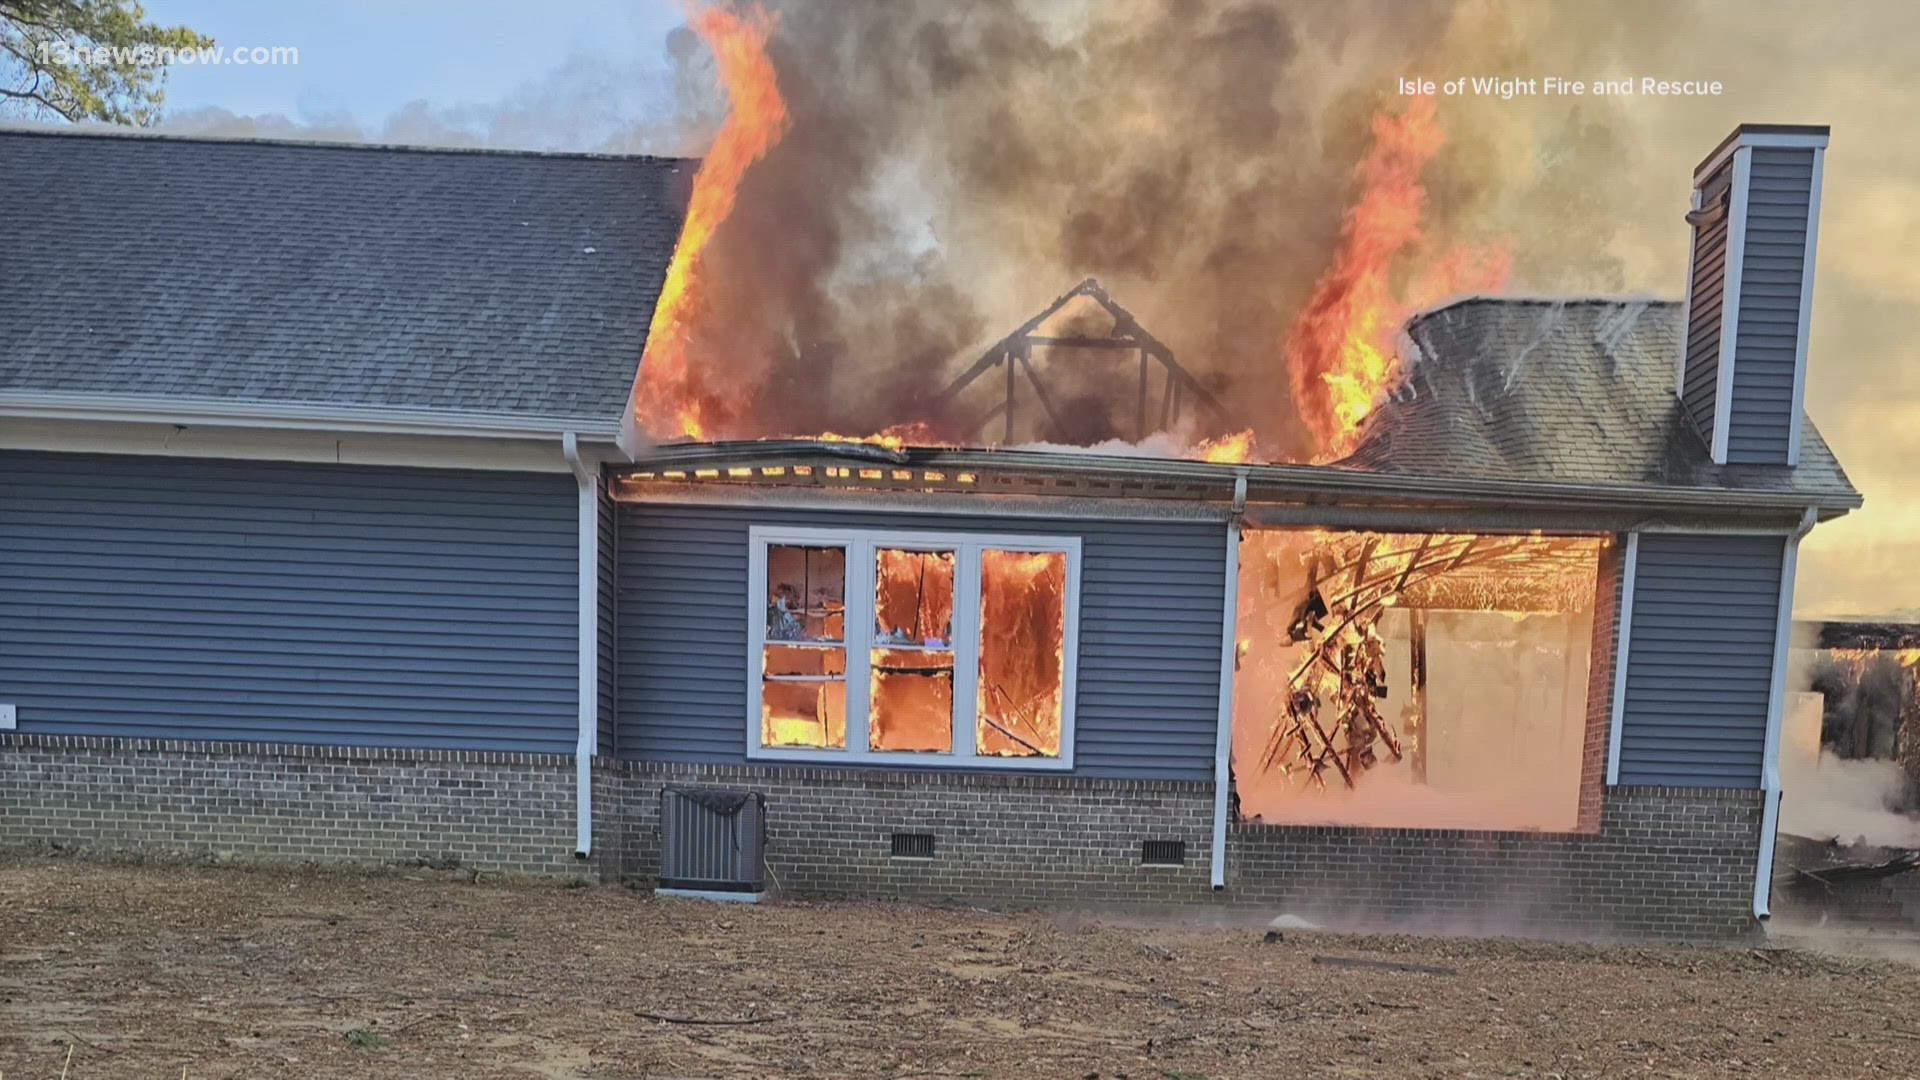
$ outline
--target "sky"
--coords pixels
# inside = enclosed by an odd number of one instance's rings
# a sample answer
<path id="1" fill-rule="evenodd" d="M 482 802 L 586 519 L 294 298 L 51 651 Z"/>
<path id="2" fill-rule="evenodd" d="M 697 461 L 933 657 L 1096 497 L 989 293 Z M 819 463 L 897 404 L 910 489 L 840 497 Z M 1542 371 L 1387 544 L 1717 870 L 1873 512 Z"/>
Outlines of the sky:
<path id="1" fill-rule="evenodd" d="M 1618 74 L 1724 80 L 1723 97 L 1634 101 L 1623 110 L 1637 153 L 1614 175 L 1594 175 L 1594 208 L 1619 220 L 1607 246 L 1622 268 L 1627 291 L 1677 297 L 1683 292 L 1687 234 L 1680 218 L 1692 165 L 1739 121 L 1832 123 L 1813 318 L 1808 410 L 1868 500 L 1866 510 L 1816 530 L 1803 549 L 1798 609 L 1802 615 L 1920 612 L 1920 417 L 1920 238 L 1920 143 L 1910 128 L 1920 109 L 1920 72 L 1910 44 L 1920 38 L 1920 4 L 1875 0 L 1848 5 L 1844 17 L 1815 0 L 1697 0 L 1644 7 L 1646 27 L 1614 23 Z M 175 68 L 169 84 L 167 114 L 204 130 L 240 132 L 222 118 L 263 116 L 300 129 L 395 141 L 472 141 L 546 149 L 621 149 L 676 153 L 700 148 L 670 144 L 680 126 L 668 43 L 684 12 L 670 0 L 406 0 L 282 4 L 243 0 L 148 0 L 147 11 L 158 22 L 187 24 L 226 45 L 294 46 L 299 66 Z M 1535 5 L 1537 33 L 1577 39 L 1590 8 Z M 1511 110 L 1518 130 L 1552 104 L 1518 101 L 1470 106 Z M 1415 49 L 1406 74 L 1443 78 L 1460 72 L 1423 70 Z"/>
<path id="2" fill-rule="evenodd" d="M 364 126 L 376 125 L 397 110 L 419 100 L 442 106 L 495 101 L 511 88 L 535 83 L 569 61 L 585 57 L 654 65 L 665 75 L 665 35 L 685 20 L 677 4 L 642 0 L 556 0 L 543 4 L 500 0 L 332 0 L 310 4 L 262 3 L 257 0 L 148 0 L 146 10 L 156 23 L 187 25 L 226 46 L 292 46 L 299 50 L 298 66 L 175 68 L 170 76 L 167 102 L 170 112 L 214 107 L 245 115 L 264 113 L 311 119 L 349 116 Z"/>

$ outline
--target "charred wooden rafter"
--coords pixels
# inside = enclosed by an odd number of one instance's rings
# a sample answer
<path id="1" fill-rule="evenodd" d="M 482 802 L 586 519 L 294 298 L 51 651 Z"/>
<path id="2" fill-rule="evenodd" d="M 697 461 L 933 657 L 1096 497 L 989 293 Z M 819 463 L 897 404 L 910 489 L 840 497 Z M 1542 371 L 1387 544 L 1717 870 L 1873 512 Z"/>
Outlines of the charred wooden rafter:
<path id="1" fill-rule="evenodd" d="M 1262 758 L 1262 769 L 1304 770 L 1311 782 L 1323 785 L 1330 765 L 1351 788 L 1360 774 L 1378 762 L 1377 742 L 1398 762 L 1407 752 L 1398 731 L 1381 715 L 1378 702 L 1387 696 L 1384 645 L 1377 626 L 1387 607 L 1460 571 L 1524 564 L 1533 573 L 1581 565 L 1593 541 L 1535 536 L 1500 537 L 1426 534 L 1396 547 L 1382 536 L 1328 536 L 1308 558 L 1308 593 L 1289 626 L 1289 643 L 1306 644 L 1309 651 L 1289 677 L 1282 715 L 1271 731 Z M 1414 658 L 1417 693 L 1425 697 L 1425 637 L 1423 624 Z M 1425 773 L 1424 731 L 1414 743 L 1416 770 Z"/>
<path id="2" fill-rule="evenodd" d="M 1063 439 L 1065 434 L 1061 417 L 1033 360 L 1033 350 L 1059 348 L 1138 353 L 1140 367 L 1135 409 L 1136 438 L 1143 439 L 1155 429 L 1166 430 L 1177 420 L 1186 399 L 1190 398 L 1225 430 L 1235 426 L 1226 406 L 1174 359 L 1171 349 L 1140 326 L 1132 314 L 1113 300 L 1094 278 L 1084 280 L 990 348 L 978 360 L 944 389 L 935 405 L 944 409 L 957 395 L 997 367 L 1004 371 L 1004 399 L 983 415 L 975 434 L 984 438 L 984 429 L 995 419 L 1003 421 L 1003 443 L 1014 442 L 1019 376 L 1022 372 L 1045 416 L 1048 439 Z M 1078 297 L 1088 297 L 1103 308 L 1113 320 L 1113 332 L 1103 335 L 1052 335 L 1035 333 L 1039 327 Z M 1156 362 L 1166 374 L 1156 424 L 1151 426 L 1150 372 Z"/>

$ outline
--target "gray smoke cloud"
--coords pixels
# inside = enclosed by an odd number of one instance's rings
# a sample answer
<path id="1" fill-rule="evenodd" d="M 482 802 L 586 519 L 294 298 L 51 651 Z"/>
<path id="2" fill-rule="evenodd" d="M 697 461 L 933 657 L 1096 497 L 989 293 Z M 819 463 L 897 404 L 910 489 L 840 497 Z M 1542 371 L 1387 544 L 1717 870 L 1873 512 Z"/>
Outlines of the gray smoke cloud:
<path id="1" fill-rule="evenodd" d="M 756 387 L 729 434 L 751 437 L 819 429 L 872 430 L 905 420 L 929 421 L 939 435 L 966 440 L 979 410 L 935 411 L 931 399 L 966 361 L 1080 279 L 1095 276 L 1282 457 L 1305 454 L 1281 355 L 1291 321 L 1334 253 L 1374 114 L 1399 108 L 1397 75 L 1514 70 L 1540 33 L 1530 9 L 1447 3 L 1284 4 L 1265 0 L 950 3 L 911 0 L 882 6 L 783 4 L 771 52 L 792 119 L 791 130 L 743 182 L 733 214 L 706 254 L 707 309 L 696 323 L 694 357 L 726 358 L 725 380 Z M 1516 270 L 1527 287 L 1618 289 L 1622 273 L 1607 248 L 1613 221 L 1591 195 L 1593 177 L 1632 162 L 1614 110 L 1597 101 L 1526 119 L 1449 101 L 1440 114 L 1449 140 L 1427 172 L 1432 243 L 1408 255 L 1431 257 L 1447 241 L 1497 238 L 1550 221 L 1565 246 L 1521 246 Z M 1056 353 L 1047 377 L 1076 431 L 1035 427 L 1026 438 L 1076 441 L 1123 433 L 1107 411 L 1131 412 L 1129 368 Z"/>
<path id="2" fill-rule="evenodd" d="M 1906 361 L 1920 349 L 1920 144 L 1907 129 L 1920 104 L 1909 44 L 1920 32 L 1920 7 L 1894 0 L 1854 3 L 1843 20 L 1819 2 L 1444 2 L 1282 3 L 1277 0 L 997 1 L 962 5 L 908 0 L 891 4 L 782 4 L 773 55 L 795 122 L 785 141 L 751 176 L 713 254 L 727 326 L 712 331 L 752 388 L 751 415 L 763 429 L 872 429 L 906 419 L 981 349 L 1085 275 L 1096 275 L 1194 370 L 1221 387 L 1272 455 L 1301 449 L 1280 357 L 1290 320 L 1333 252 L 1372 114 L 1393 106 L 1396 77 L 1717 78 L 1727 91 L 1713 98 L 1442 98 L 1447 143 L 1425 173 L 1436 240 L 1509 239 L 1515 290 L 1560 293 L 1683 293 L 1688 179 L 1694 163 L 1739 121 L 1832 123 L 1814 314 L 1809 409 L 1869 500 L 1867 510 L 1816 530 L 1803 549 L 1799 608 L 1807 615 L 1920 609 L 1909 567 L 1920 563 L 1920 366 Z M 170 127 L 198 133 L 697 155 L 725 114 L 710 54 L 683 28 L 654 57 L 580 57 L 543 79 L 480 105 L 417 104 L 367 128 L 332 118 L 174 116 Z M 1090 368 L 1070 396 L 1098 426 L 1114 371 Z"/>

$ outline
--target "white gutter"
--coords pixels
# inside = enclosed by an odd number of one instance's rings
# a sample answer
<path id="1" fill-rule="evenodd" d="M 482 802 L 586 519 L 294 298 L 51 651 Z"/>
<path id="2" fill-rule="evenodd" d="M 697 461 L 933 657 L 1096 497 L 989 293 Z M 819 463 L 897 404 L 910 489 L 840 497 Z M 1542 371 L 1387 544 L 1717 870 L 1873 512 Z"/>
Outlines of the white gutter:
<path id="1" fill-rule="evenodd" d="M 578 719 L 576 753 L 576 857 L 585 858 L 592 852 L 592 760 L 597 750 L 599 689 L 599 490 L 597 466 L 582 460 L 577 433 L 569 431 L 562 436 L 562 451 L 576 478 L 578 491 Z"/>
<path id="2" fill-rule="evenodd" d="M 1240 528 L 1247 497 L 1248 472 L 1243 468 L 1236 472 L 1233 499 L 1226 530 L 1221 662 L 1216 733 L 1211 859 L 1211 886 L 1214 891 L 1224 890 L 1232 740 L 1233 689 L 1237 657 L 1237 622 Z"/>
<path id="3" fill-rule="evenodd" d="M 385 408 L 148 395 L 104 394 L 9 390 L 0 392 L 0 418 L 97 421 L 195 426 L 309 430 L 410 435 L 432 435 L 544 440 L 572 437 L 599 443 L 613 443 L 621 429 L 618 420 L 588 424 L 574 418 L 413 408 Z"/>
<path id="4" fill-rule="evenodd" d="M 1770 898 L 1779 811 L 1782 795 L 1779 771 L 1779 752 L 1785 700 L 1785 683 L 1791 632 L 1793 601 L 1799 543 L 1817 522 L 1817 511 L 1810 507 L 1805 512 L 1797 529 L 1787 537 L 1785 544 L 1763 759 L 1763 815 L 1753 897 L 1753 914 L 1762 921 L 1770 917 Z"/>

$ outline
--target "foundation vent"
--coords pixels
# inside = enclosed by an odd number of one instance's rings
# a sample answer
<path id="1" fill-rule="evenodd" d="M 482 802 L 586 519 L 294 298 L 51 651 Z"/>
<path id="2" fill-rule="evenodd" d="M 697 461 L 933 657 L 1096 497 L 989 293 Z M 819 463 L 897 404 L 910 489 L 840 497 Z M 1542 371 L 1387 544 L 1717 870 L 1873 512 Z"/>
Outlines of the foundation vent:
<path id="1" fill-rule="evenodd" d="M 1182 866 L 1186 865 L 1185 840 L 1142 840 L 1140 864 L 1151 866 Z"/>
<path id="2" fill-rule="evenodd" d="M 892 833 L 891 838 L 891 857 L 902 859 L 918 859 L 929 860 L 934 857 L 935 845 L 935 836 L 930 833 Z"/>
<path id="3" fill-rule="evenodd" d="M 661 890 L 756 894 L 764 890 L 765 807 L 763 797 L 757 793 L 703 788 L 665 788 L 661 794 Z"/>

